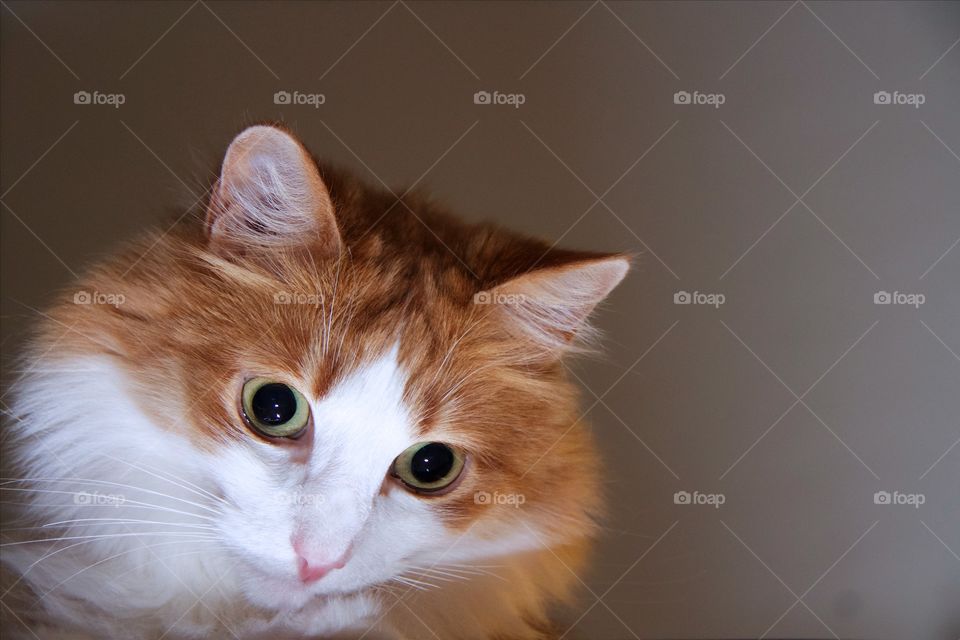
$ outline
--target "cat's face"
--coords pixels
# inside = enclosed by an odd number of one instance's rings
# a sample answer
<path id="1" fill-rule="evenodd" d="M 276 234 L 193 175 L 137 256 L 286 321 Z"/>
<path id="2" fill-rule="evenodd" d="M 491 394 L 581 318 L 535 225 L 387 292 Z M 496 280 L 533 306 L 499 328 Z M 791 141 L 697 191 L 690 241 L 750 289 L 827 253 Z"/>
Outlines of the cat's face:
<path id="1" fill-rule="evenodd" d="M 240 134 L 228 150 L 203 231 L 177 231 L 128 252 L 90 275 L 89 287 L 123 295 L 123 305 L 63 305 L 46 339 L 51 345 L 61 325 L 75 328 L 47 358 L 82 366 L 89 372 L 72 380 L 67 412 L 49 424 L 51 448 L 68 451 L 84 475 L 173 496 L 181 516 L 154 513 L 152 517 L 205 523 L 210 558 L 227 559 L 232 583 L 251 602 L 272 609 L 296 609 L 315 596 L 354 592 L 397 581 L 443 582 L 441 568 L 574 543 L 589 534 L 597 500 L 597 462 L 559 358 L 583 331 L 588 312 L 624 277 L 624 258 L 551 251 L 544 245 L 490 229 L 466 227 L 422 206 L 398 205 L 383 194 L 361 193 L 353 183 L 324 181 L 300 144 L 280 129 L 256 126 Z M 37 451 L 25 457 L 33 473 L 61 465 Z M 29 386 L 24 394 L 24 415 L 43 413 Z M 109 513 L 143 518 L 143 507 L 128 503 Z M 96 402 L 104 411 L 92 410 L 83 403 Z"/>
<path id="2" fill-rule="evenodd" d="M 466 457 L 463 438 L 439 428 L 422 434 L 417 427 L 415 410 L 403 396 L 409 382 L 395 347 L 366 362 L 318 395 L 315 378 L 306 371 L 295 377 L 238 356 L 262 378 L 248 378 L 251 372 L 232 377 L 222 395 L 234 395 L 235 421 L 249 429 L 256 413 L 274 417 L 271 432 L 288 416 L 300 431 L 295 438 L 259 434 L 254 427 L 233 442 L 221 443 L 209 457 L 208 473 L 224 499 L 217 523 L 225 544 L 243 565 L 238 573 L 251 600 L 271 607 L 296 607 L 311 595 L 354 591 L 389 580 L 414 565 L 429 566 L 449 542 L 456 527 L 443 516 L 443 509 L 463 510 L 460 498 L 415 493 L 399 476 L 396 467 L 406 463 L 402 473 L 415 483 L 409 456 L 397 461 L 408 449 L 439 440 L 424 451 L 454 451 Z M 448 465 L 436 452 L 425 459 L 436 467 L 438 494 L 465 480 L 459 459 Z M 261 384 L 265 380 L 243 411 L 243 392 Z M 298 413 L 306 415 L 304 427 L 300 427 Z M 258 395 L 263 406 L 254 406 Z"/>
<path id="3" fill-rule="evenodd" d="M 312 595 L 354 591 L 388 581 L 412 568 L 472 559 L 458 551 L 442 556 L 473 516 L 475 487 L 485 486 L 469 430 L 445 423 L 424 428 L 415 402 L 405 396 L 411 385 L 396 345 L 363 362 L 318 395 L 315 375 L 303 370 L 297 377 L 237 353 L 237 361 L 253 369 L 231 377 L 222 392 L 224 399 L 234 395 L 235 422 L 249 429 L 256 412 L 274 418 L 268 433 L 287 416 L 293 415 L 291 429 L 301 429 L 295 439 L 259 434 L 254 427 L 234 440 L 218 444 L 209 455 L 208 473 L 224 499 L 217 524 L 226 545 L 242 564 L 238 574 L 251 601 L 277 608 L 297 607 Z M 502 540 L 504 552 L 523 549 L 523 542 Z M 244 378 L 248 390 L 260 386 L 243 411 Z M 304 427 L 297 414 L 306 412 Z"/>
<path id="4" fill-rule="evenodd" d="M 361 264 L 331 264 L 289 275 L 281 281 L 230 283 L 227 297 L 186 277 L 189 307 L 138 332 L 140 365 L 128 374 L 138 387 L 153 385 L 157 376 L 171 377 L 160 385 L 178 391 L 143 404 L 159 428 L 192 439 L 199 483 L 223 499 L 215 503 L 218 534 L 236 562 L 235 573 L 249 600 L 268 607 L 296 608 L 313 595 L 352 592 L 402 576 L 431 585 L 444 579 L 430 568 L 536 549 L 544 541 L 588 525 L 585 512 L 594 507 L 590 450 L 577 434 L 559 443 L 551 453 L 564 461 L 538 460 L 571 424 L 572 396 L 552 365 L 529 360 L 529 354 L 511 351 L 511 340 L 498 323 L 474 310 L 456 311 L 444 298 L 417 294 L 417 310 L 408 306 L 409 284 L 390 282 Z M 566 513 L 573 523 L 557 527 Z"/>

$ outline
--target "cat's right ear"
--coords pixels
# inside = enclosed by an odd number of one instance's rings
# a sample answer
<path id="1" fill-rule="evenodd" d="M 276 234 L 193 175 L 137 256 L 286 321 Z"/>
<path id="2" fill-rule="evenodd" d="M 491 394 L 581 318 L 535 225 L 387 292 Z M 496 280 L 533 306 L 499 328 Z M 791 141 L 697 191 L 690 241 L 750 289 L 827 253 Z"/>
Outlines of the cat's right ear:
<path id="1" fill-rule="evenodd" d="M 343 244 L 336 224 L 332 201 L 315 163 L 301 143 L 283 129 L 270 126 L 254 126 L 243 130 L 230 144 L 223 161 L 220 175 L 212 193 L 206 216 L 206 225 L 210 250 L 224 257 L 250 255 L 271 250 L 307 249 L 319 256 L 338 256 Z"/>
<path id="2" fill-rule="evenodd" d="M 577 341 L 589 341 L 592 331 L 587 321 L 593 310 L 624 278 L 629 268 L 629 258 L 621 254 L 591 254 L 581 253 L 557 260 L 555 264 L 520 274 L 492 288 L 476 294 L 474 301 L 481 304 L 493 304 L 507 331 L 535 345 L 538 351 L 552 359 L 574 349 Z"/>

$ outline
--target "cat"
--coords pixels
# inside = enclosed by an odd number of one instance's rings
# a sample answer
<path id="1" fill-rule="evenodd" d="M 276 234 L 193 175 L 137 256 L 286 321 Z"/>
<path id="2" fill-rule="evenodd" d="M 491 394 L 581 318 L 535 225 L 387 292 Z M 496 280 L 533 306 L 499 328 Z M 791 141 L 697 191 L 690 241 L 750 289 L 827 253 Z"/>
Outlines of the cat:
<path id="1" fill-rule="evenodd" d="M 557 637 L 550 613 L 578 587 L 600 516 L 602 467 L 561 359 L 592 343 L 588 316 L 628 272 L 630 256 L 565 250 L 488 225 L 463 224 L 424 195 L 397 196 L 319 163 L 287 128 L 269 123 L 246 128 L 231 141 L 203 211 L 133 243 L 94 267 L 43 316 L 24 358 L 25 373 L 14 387 L 4 438 L 10 477 L 2 482 L 6 502 L 17 502 L 16 519 L 6 518 L 3 539 L 8 632 L 47 638 L 347 638 L 536 639 Z"/>

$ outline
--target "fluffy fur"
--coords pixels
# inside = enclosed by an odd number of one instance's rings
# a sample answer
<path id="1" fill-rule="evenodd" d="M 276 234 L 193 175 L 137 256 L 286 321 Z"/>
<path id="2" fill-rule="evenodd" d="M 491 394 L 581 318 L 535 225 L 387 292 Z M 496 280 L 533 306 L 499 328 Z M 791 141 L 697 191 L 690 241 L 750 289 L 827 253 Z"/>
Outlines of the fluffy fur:
<path id="1" fill-rule="evenodd" d="M 154 232 L 94 268 L 45 314 L 24 359 L 25 374 L 16 387 L 4 438 L 13 475 L 2 482 L 6 501 L 20 505 L 4 529 L 5 604 L 41 637 L 188 638 L 314 637 L 527 639 L 552 637 L 548 607 L 567 596 L 583 563 L 599 508 L 595 451 L 559 359 L 589 335 L 585 319 L 628 270 L 625 257 L 559 250 L 490 226 L 466 226 L 420 195 L 401 200 L 316 163 L 295 138 L 278 127 L 259 126 L 240 133 L 228 150 L 203 221 L 190 217 L 166 233 Z M 238 412 L 243 380 L 264 374 L 299 389 L 311 404 L 310 433 L 295 441 L 273 441 L 253 433 Z M 441 495 L 415 495 L 390 476 L 391 462 L 408 446 L 425 440 L 455 444 L 467 453 L 466 468 L 452 490 Z M 322 562 L 347 555 L 346 565 L 307 585 L 298 580 L 296 547 Z"/>

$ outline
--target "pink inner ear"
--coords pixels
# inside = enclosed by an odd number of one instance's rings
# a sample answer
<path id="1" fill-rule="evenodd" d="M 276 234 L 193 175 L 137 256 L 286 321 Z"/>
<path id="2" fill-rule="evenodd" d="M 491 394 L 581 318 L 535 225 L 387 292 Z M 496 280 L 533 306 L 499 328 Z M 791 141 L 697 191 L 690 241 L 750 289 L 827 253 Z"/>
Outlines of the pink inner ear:
<path id="1" fill-rule="evenodd" d="M 211 247 L 214 251 L 232 254 L 275 248 L 306 246 L 321 254 L 338 255 L 341 245 L 331 199 L 313 160 L 300 143 L 289 134 L 275 127 L 256 126 L 247 129 L 236 137 L 226 152 L 219 180 L 208 208 L 207 221 Z"/>

